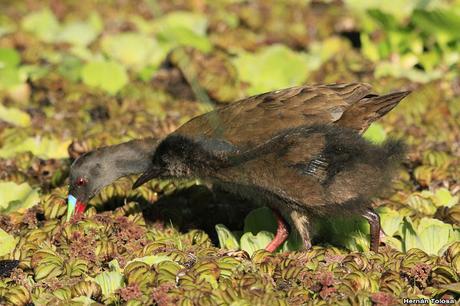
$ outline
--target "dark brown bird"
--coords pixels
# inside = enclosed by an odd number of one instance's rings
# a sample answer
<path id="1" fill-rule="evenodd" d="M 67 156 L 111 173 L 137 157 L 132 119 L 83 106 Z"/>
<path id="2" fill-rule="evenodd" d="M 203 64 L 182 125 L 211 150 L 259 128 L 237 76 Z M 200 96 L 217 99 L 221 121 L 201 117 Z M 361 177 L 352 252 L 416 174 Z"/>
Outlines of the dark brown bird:
<path id="1" fill-rule="evenodd" d="M 388 179 L 390 171 L 401 153 L 400 145 L 392 141 L 380 148 L 367 143 L 359 136 L 371 123 L 385 114 L 410 92 L 398 92 L 381 96 L 371 93 L 371 87 L 364 83 L 295 87 L 251 97 L 192 119 L 161 142 L 154 155 L 136 154 L 135 158 L 128 156 L 130 150 L 109 147 L 104 154 L 95 153 L 83 156 L 72 165 L 69 203 L 85 203 L 101 188 L 120 176 L 145 171 L 136 183 L 134 188 L 153 178 L 172 178 L 199 177 L 273 208 L 289 221 L 304 239 L 306 247 L 309 247 L 308 217 L 317 214 L 329 214 L 333 211 L 351 210 L 362 214 L 370 221 L 372 236 L 372 249 L 377 250 L 380 227 L 378 217 L 370 208 L 369 201 Z M 266 248 L 272 252 L 287 238 L 287 230 L 280 216 L 278 220 L 280 226 L 274 241 Z M 153 142 L 150 151 L 155 151 L 157 142 Z M 129 161 L 129 166 L 123 164 L 123 160 Z M 107 170 L 116 174 L 106 174 Z M 89 173 L 89 169 L 98 169 Z"/>

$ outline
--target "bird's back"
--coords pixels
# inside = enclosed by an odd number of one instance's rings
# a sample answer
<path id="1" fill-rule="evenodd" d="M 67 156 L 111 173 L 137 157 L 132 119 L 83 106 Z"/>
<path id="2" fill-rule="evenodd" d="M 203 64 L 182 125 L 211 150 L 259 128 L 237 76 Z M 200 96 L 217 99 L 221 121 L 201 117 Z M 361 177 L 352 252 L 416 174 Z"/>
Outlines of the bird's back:
<path id="1" fill-rule="evenodd" d="M 196 137 L 222 139 L 236 146 L 257 144 L 269 139 L 281 131 L 287 129 L 305 125 L 333 124 L 354 129 L 361 133 L 368 127 L 370 123 L 381 117 L 393 108 L 406 96 L 409 92 L 398 92 L 386 95 L 380 96 L 373 93 L 370 85 L 363 83 L 352 83 L 348 84 L 337 84 L 310 86 L 301 86 L 265 93 L 247 98 L 192 119 L 174 132 L 192 138 Z"/>
<path id="2" fill-rule="evenodd" d="M 371 197 L 379 194 L 383 187 L 387 185 L 392 171 L 399 161 L 402 155 L 402 145 L 397 142 L 388 142 L 382 146 L 378 146 L 368 143 L 355 130 L 334 126 L 317 125 L 310 127 L 300 127 L 284 131 L 263 144 L 248 150 L 234 157 L 231 166 L 222 168 L 216 175 L 215 180 L 227 185 L 235 191 L 253 199 L 258 195 L 270 200 L 278 199 L 278 205 L 291 205 L 321 214 L 326 214 L 344 210 L 351 211 L 364 209 Z"/>

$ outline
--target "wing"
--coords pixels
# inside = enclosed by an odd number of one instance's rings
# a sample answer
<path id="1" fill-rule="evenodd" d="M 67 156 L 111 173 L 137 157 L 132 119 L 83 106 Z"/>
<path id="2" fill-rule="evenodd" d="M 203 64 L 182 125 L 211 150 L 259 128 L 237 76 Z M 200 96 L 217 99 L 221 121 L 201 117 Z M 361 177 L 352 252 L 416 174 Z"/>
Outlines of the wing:
<path id="1" fill-rule="evenodd" d="M 241 148 L 260 143 L 270 138 L 282 130 L 304 125 L 325 124 L 337 123 L 361 131 L 372 122 L 393 108 L 405 95 L 395 95 L 383 100 L 377 95 L 371 93 L 371 86 L 363 83 L 353 83 L 313 86 L 300 86 L 266 93 L 247 98 L 192 119 L 174 132 L 193 138 L 200 137 L 219 139 L 224 139 L 231 144 Z M 378 111 L 371 107 L 375 101 L 379 101 Z M 348 115 L 345 119 L 341 120 L 344 114 Z M 362 106 L 352 107 L 358 104 Z M 360 116 L 355 116 L 356 112 Z M 372 115 L 368 116 L 371 111 Z"/>
<path id="2" fill-rule="evenodd" d="M 325 205 L 325 198 L 323 182 L 327 179 L 327 162 L 322 155 L 326 140 L 324 134 L 318 130 L 303 127 L 286 132 L 255 148 L 238 154 L 229 162 L 228 166 L 220 169 L 217 174 L 217 180 L 227 183 L 236 183 L 246 186 L 250 186 L 258 190 L 262 190 L 281 197 L 289 202 L 305 207 L 317 207 Z"/>

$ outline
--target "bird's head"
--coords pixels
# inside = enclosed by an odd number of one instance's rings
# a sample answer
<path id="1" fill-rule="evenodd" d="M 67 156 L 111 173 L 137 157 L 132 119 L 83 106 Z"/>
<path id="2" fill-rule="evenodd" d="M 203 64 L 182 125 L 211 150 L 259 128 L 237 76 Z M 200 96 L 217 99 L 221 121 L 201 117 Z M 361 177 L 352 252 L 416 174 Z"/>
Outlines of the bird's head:
<path id="1" fill-rule="evenodd" d="M 93 151 L 86 153 L 75 160 L 70 169 L 67 221 L 76 213 L 78 214 L 83 213 L 89 201 L 104 187 L 110 184 L 119 178 L 129 175 L 143 173 L 151 166 L 153 153 L 155 152 L 159 140 L 155 138 L 146 138 L 125 142 L 117 145 L 99 148 Z"/>
<path id="2" fill-rule="evenodd" d="M 100 189 L 106 185 L 105 174 L 108 172 L 92 153 L 91 151 L 78 158 L 72 165 L 70 170 L 69 181 L 68 209 L 67 214 L 67 222 L 75 214 L 79 214 L 83 213 L 89 200 L 95 196 Z"/>

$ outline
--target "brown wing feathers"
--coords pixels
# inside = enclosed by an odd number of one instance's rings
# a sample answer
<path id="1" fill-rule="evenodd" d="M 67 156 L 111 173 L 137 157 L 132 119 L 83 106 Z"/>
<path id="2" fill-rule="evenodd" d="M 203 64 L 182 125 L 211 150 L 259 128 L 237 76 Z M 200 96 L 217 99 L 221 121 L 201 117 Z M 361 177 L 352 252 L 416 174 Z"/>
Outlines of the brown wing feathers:
<path id="1" fill-rule="evenodd" d="M 362 132 L 373 122 L 385 114 L 398 104 L 409 92 L 398 92 L 380 96 L 372 93 L 370 84 L 360 83 L 311 86 L 300 86 L 257 95 L 238 101 L 225 107 L 194 118 L 178 129 L 175 133 L 181 134 L 191 137 L 199 135 L 209 138 L 224 139 L 237 146 L 259 143 L 269 139 L 281 130 L 303 125 L 326 124 L 336 123 L 341 126 L 348 127 Z"/>

